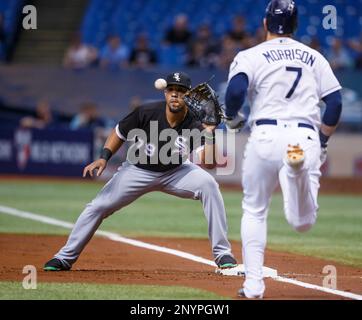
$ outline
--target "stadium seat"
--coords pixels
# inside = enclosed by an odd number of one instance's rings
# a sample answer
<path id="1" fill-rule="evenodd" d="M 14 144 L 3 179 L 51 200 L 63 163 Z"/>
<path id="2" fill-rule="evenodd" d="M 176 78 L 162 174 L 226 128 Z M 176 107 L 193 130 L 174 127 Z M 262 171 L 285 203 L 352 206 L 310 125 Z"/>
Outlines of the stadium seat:
<path id="1" fill-rule="evenodd" d="M 21 8 L 25 5 L 26 1 L 24 0 L 11 0 L 13 1 L 5 0 L 0 0 L 0 12 L 4 18 L 4 27 L 6 38 L 5 42 L 0 48 L 0 60 L 4 59 L 14 43 L 20 17 L 21 17 Z"/>
<path id="2" fill-rule="evenodd" d="M 150 35 L 151 45 L 161 53 L 162 59 L 166 64 L 170 62 L 169 52 L 160 46 L 166 29 L 171 26 L 175 15 L 182 12 L 188 15 L 190 28 L 195 31 L 201 23 L 209 23 L 215 36 L 221 36 L 230 28 L 232 19 L 236 14 L 242 14 L 246 16 L 247 29 L 251 31 L 260 26 L 267 0 L 215 0 L 211 2 L 204 0 L 183 1 L 179 0 L 170 1 L 144 0 L 126 0 L 110 1 L 91 0 L 84 18 L 81 31 L 85 42 L 91 43 L 99 47 L 103 46 L 108 33 L 117 33 L 121 35 L 128 46 L 132 46 L 136 33 L 146 31 Z M 300 19 L 297 37 L 318 35 L 324 47 L 327 44 L 324 40 L 325 35 L 322 24 L 323 16 L 321 11 L 324 6 L 332 4 L 327 0 L 308 0 L 299 5 Z M 340 27 L 338 31 L 330 31 L 329 34 L 343 36 L 347 38 L 359 36 L 360 28 L 356 28 L 356 18 L 362 7 L 362 0 L 334 1 L 337 9 Z"/>

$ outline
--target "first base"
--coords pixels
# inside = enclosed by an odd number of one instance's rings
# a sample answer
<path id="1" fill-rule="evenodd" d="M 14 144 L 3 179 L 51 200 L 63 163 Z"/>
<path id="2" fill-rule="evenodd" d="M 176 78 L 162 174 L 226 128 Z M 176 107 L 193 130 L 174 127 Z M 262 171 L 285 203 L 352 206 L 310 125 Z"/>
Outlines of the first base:
<path id="1" fill-rule="evenodd" d="M 245 268 L 243 264 L 239 264 L 239 265 L 233 268 L 229 268 L 223 269 L 218 268 L 214 271 L 218 274 L 221 274 L 227 276 L 245 276 Z M 265 278 L 270 277 L 272 278 L 277 277 L 277 270 L 271 268 L 265 267 L 263 267 L 263 275 Z"/>

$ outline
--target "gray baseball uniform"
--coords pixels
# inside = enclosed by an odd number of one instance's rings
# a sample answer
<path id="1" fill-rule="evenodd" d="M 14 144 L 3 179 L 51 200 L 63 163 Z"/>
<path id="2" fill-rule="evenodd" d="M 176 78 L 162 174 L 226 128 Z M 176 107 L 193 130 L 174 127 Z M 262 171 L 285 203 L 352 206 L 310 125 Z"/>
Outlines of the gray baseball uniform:
<path id="1" fill-rule="evenodd" d="M 216 264 L 225 255 L 232 256 L 230 244 L 227 238 L 227 228 L 226 215 L 222 196 L 217 183 L 210 174 L 196 165 L 187 160 L 176 164 L 131 164 L 128 160 L 123 164 L 98 194 L 94 200 L 89 203 L 79 217 L 72 231 L 66 244 L 55 256 L 70 267 L 77 259 L 103 220 L 115 212 L 131 203 L 144 194 L 154 191 L 160 191 L 183 198 L 201 200 L 208 225 L 208 233 Z M 169 127 L 164 110 L 165 106 L 164 102 L 141 106 L 117 124 L 116 132 L 123 141 L 133 127 L 142 128 L 147 132 L 147 141 L 151 137 L 149 123 L 155 121 L 161 130 Z M 187 129 L 200 128 L 201 124 L 195 121 L 188 112 L 186 118 L 175 130 L 181 135 L 181 129 Z M 187 149 L 191 152 L 195 146 L 190 142 Z M 167 142 L 159 141 L 158 151 Z M 152 150 L 148 145 L 140 152 Z M 180 144 L 175 145 L 180 151 Z"/>

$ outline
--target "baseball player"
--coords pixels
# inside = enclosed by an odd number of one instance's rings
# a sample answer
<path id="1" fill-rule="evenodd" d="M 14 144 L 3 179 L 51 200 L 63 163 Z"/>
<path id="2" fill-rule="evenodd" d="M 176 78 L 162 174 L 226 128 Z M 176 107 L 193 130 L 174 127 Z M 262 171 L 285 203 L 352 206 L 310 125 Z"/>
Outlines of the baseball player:
<path id="1" fill-rule="evenodd" d="M 223 200 L 218 185 L 213 177 L 201 168 L 187 159 L 190 152 L 195 149 L 203 163 L 214 151 L 214 133 L 215 126 L 204 125 L 193 117 L 189 111 L 183 99 L 186 92 L 191 89 L 191 80 L 187 74 L 180 72 L 176 72 L 166 76 L 165 101 L 145 104 L 137 108 L 119 122 L 117 126 L 109 136 L 99 159 L 85 167 L 83 174 L 84 178 L 88 173 L 92 178 L 96 170 L 96 176 L 100 176 L 106 167 L 108 161 L 127 139 L 133 139 L 135 143 L 128 150 L 135 150 L 135 154 L 122 164 L 114 175 L 98 194 L 94 200 L 89 203 L 79 217 L 71 233 L 65 246 L 49 261 L 44 265 L 44 270 L 51 271 L 69 270 L 75 262 L 103 220 L 115 212 L 131 203 L 144 194 L 154 191 L 160 191 L 183 198 L 201 200 L 208 225 L 208 233 L 215 262 L 219 268 L 228 268 L 238 266 L 231 252 L 230 244 L 227 238 L 227 226 L 226 215 Z M 182 134 L 184 129 L 197 129 L 201 131 L 206 130 L 204 142 L 197 149 L 193 142 Z M 176 161 L 167 162 L 163 161 L 152 161 L 161 159 L 161 150 L 169 150 L 166 152 L 176 155 Z M 165 148 L 171 143 L 161 137 L 163 130 L 170 130 L 175 136 L 170 149 Z M 139 134 L 130 138 L 135 130 Z M 142 162 L 142 154 L 147 160 Z M 156 136 L 155 132 L 161 133 Z"/>
<path id="2" fill-rule="evenodd" d="M 243 214 L 241 225 L 242 250 L 246 273 L 246 279 L 238 295 L 250 298 L 262 298 L 265 290 L 262 271 L 267 235 L 267 216 L 272 194 L 279 180 L 283 196 L 285 216 L 289 224 L 297 231 L 304 232 L 310 229 L 316 222 L 318 206 L 317 199 L 321 166 L 325 160 L 328 139 L 334 132 L 340 117 L 342 105 L 340 91 L 341 87 L 326 59 L 318 52 L 291 38 L 297 27 L 297 8 L 295 2 L 290 0 L 273 0 L 267 5 L 264 27 L 267 33 L 266 41 L 247 50 L 239 52 L 230 66 L 226 99 L 226 115 L 232 119 L 226 124 L 235 129 L 244 119 L 239 111 L 247 94 L 250 104 L 251 111 L 248 121 L 251 130 L 251 134 L 245 150 L 242 172 L 242 182 L 244 194 L 242 204 Z M 326 110 L 321 120 L 319 104 L 322 99 L 326 104 Z"/>

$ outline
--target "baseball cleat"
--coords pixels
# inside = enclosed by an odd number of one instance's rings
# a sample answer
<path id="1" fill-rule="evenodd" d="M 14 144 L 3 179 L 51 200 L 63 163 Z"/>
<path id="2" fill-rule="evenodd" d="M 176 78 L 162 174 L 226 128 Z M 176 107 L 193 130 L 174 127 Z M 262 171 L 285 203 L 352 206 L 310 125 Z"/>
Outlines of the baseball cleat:
<path id="1" fill-rule="evenodd" d="M 222 269 L 231 268 L 237 267 L 237 261 L 230 255 L 225 255 L 221 257 L 217 263 L 218 268 Z"/>
<path id="2" fill-rule="evenodd" d="M 242 288 L 238 290 L 238 295 L 237 293 L 238 297 L 245 298 L 246 298 L 245 293 L 243 288 Z"/>
<path id="3" fill-rule="evenodd" d="M 289 143 L 287 151 L 287 155 L 286 159 L 288 164 L 292 167 L 298 169 L 296 168 L 300 168 L 303 164 L 305 159 L 305 155 L 303 149 L 298 145 L 300 144 L 294 145 L 290 145 Z"/>
<path id="4" fill-rule="evenodd" d="M 262 299 L 263 297 L 262 295 L 252 296 L 247 296 L 245 293 L 245 292 L 243 288 L 239 289 L 238 293 L 238 297 L 242 298 L 257 299 Z"/>
<path id="5" fill-rule="evenodd" d="M 53 258 L 46 263 L 43 268 L 44 271 L 66 271 L 71 269 L 72 268 L 66 265 L 60 260 L 56 258 Z"/>

